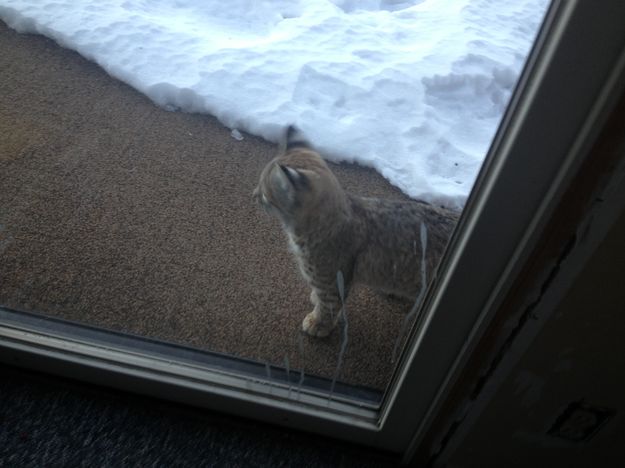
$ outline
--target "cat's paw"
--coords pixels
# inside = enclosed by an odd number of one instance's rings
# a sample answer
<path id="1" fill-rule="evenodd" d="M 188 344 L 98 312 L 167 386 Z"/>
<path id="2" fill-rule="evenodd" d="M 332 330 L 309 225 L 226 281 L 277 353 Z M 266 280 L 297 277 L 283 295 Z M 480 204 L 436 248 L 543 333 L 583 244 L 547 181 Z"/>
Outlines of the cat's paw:
<path id="1" fill-rule="evenodd" d="M 324 322 L 320 320 L 317 314 L 313 311 L 306 315 L 302 323 L 302 330 L 308 335 L 321 338 L 326 337 L 331 333 L 333 328 L 334 328 L 332 323 Z"/>

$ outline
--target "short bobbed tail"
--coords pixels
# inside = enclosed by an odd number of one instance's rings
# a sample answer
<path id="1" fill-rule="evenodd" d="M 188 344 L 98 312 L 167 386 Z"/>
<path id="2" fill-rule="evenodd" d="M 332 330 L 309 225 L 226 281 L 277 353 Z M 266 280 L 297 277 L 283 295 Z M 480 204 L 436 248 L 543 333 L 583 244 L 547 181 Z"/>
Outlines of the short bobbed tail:
<path id="1" fill-rule="evenodd" d="M 286 129 L 282 145 L 284 151 L 288 151 L 295 148 L 310 148 L 311 146 L 307 139 L 299 129 L 294 125 L 289 125 Z"/>

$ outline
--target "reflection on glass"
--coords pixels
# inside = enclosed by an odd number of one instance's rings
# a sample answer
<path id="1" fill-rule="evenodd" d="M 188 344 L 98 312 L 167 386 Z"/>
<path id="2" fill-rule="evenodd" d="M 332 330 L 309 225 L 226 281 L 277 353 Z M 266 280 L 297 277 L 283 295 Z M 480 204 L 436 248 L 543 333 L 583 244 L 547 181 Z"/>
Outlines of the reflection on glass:
<path id="1" fill-rule="evenodd" d="M 292 2 L 232 2 L 227 9 L 218 1 L 109 2 L 44 2 L 19 0 L 3 2 L 0 42 L 4 92 L 0 96 L 0 118 L 4 137 L 0 143 L 0 302 L 3 306 L 235 357 L 242 362 L 229 364 L 237 371 L 254 372 L 266 381 L 286 383 L 293 399 L 311 386 L 330 395 L 364 392 L 374 401 L 385 389 L 440 258 L 512 92 L 547 5 L 547 0 L 489 2 L 485 0 L 378 2 L 323 0 Z M 306 153 L 308 143 L 324 157 L 325 180 L 304 163 L 275 165 L 276 147 L 252 134 L 278 143 L 290 123 L 301 129 L 277 154 Z M 308 207 L 309 226 L 327 228 L 303 244 L 288 228 L 286 241 L 281 228 L 314 190 L 326 195 Z M 359 234 L 328 235 L 343 225 L 327 213 L 360 220 Z M 112 77 L 80 56 L 38 36 L 20 35 L 11 29 L 44 34 L 102 66 Z M 344 191 L 350 194 L 328 199 L 329 181 Z M 256 199 L 274 216 L 266 216 L 249 197 L 257 185 Z M 156 344 L 149 343 L 151 351 L 165 352 Z"/>

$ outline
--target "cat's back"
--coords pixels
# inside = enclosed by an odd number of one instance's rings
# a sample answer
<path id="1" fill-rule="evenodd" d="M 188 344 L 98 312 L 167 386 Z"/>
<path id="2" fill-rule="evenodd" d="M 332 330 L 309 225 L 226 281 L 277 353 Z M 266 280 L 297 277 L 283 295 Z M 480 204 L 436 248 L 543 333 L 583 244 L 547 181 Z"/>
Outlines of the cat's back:
<path id="1" fill-rule="evenodd" d="M 420 201 L 410 200 L 393 200 L 350 196 L 354 220 L 353 224 L 356 236 L 364 240 L 357 261 L 357 272 L 358 280 L 374 288 L 406 297 L 414 297 L 420 288 L 421 278 L 421 264 L 425 262 L 427 272 L 429 277 L 442 256 L 459 216 L 456 212 Z"/>
<path id="2" fill-rule="evenodd" d="M 436 239 L 440 236 L 448 238 L 457 222 L 459 217 L 458 212 L 417 200 L 398 200 L 356 196 L 350 195 L 354 216 L 361 219 L 361 228 L 369 231 L 373 241 L 384 241 L 399 237 L 412 237 L 419 232 L 422 222 Z"/>

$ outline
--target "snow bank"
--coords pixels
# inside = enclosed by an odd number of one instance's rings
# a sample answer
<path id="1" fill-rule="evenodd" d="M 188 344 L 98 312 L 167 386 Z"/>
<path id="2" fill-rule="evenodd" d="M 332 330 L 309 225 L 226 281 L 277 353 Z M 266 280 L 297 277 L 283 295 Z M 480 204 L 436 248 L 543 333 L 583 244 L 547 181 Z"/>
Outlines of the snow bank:
<path id="1" fill-rule="evenodd" d="M 128 83 L 166 109 L 213 114 L 228 128 L 243 130 L 276 142 L 285 124 L 296 123 L 329 160 L 354 162 L 373 167 L 410 196 L 461 205 L 469 192 L 493 136 L 547 6 L 548 0 L 232 0 L 225 2 L 218 0 L 0 0 L 0 17 L 17 31 L 40 33 L 98 63 L 113 76 Z"/>

